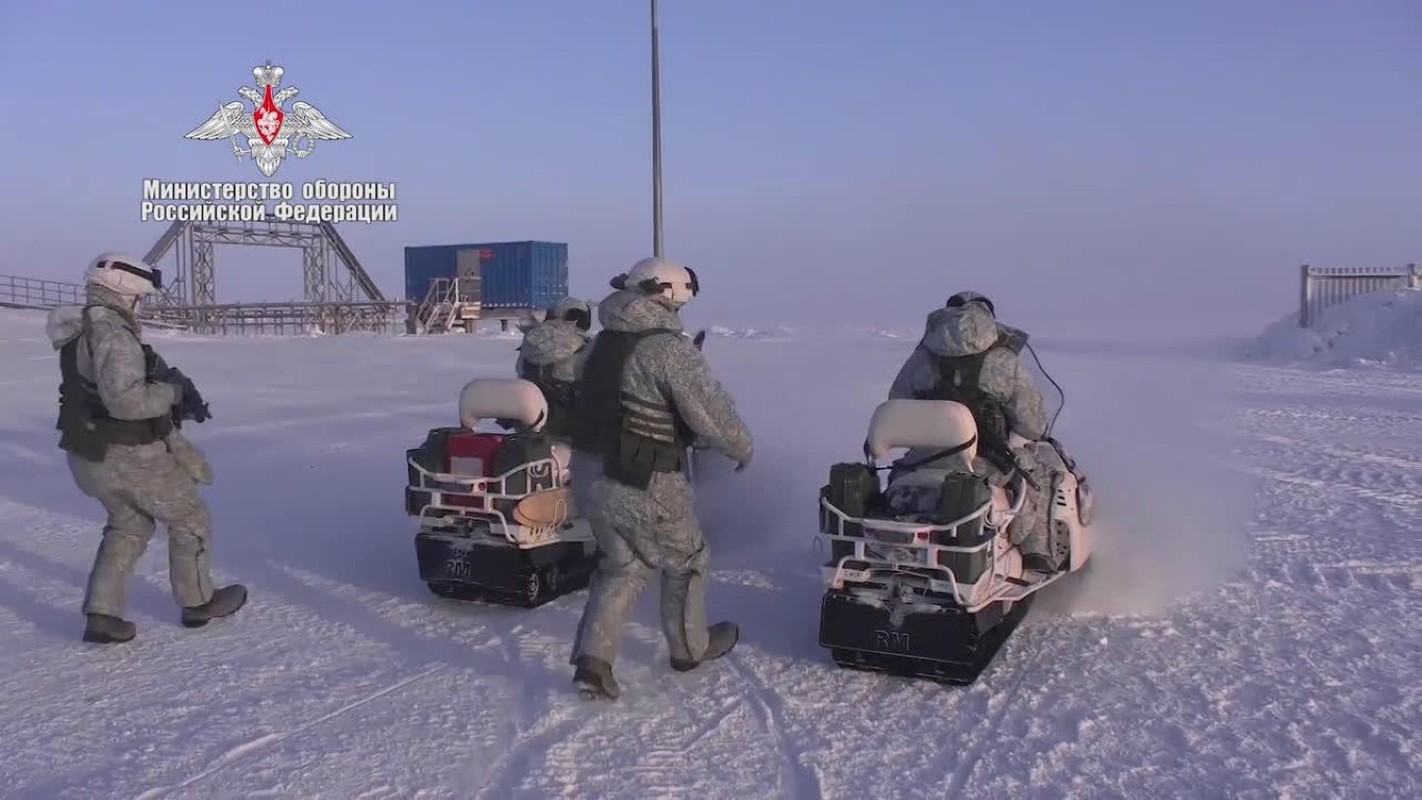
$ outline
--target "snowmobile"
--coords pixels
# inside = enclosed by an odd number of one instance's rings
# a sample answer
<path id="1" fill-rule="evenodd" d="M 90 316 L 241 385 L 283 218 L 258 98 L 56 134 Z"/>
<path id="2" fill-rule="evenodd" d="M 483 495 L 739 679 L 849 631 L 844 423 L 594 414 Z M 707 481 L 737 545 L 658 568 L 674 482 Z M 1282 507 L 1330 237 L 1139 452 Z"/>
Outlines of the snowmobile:
<path id="1" fill-rule="evenodd" d="M 1020 472 L 1004 486 L 995 486 L 973 468 L 979 433 L 968 407 L 953 401 L 894 399 L 880 404 L 873 414 L 864 448 L 865 462 L 833 465 L 819 499 L 819 535 L 830 541 L 831 559 L 821 568 L 828 587 L 822 599 L 819 640 L 839 666 L 927 679 L 946 684 L 966 685 L 975 682 L 1026 614 L 1037 592 L 1086 564 L 1092 550 L 1092 491 L 1086 478 L 1054 438 L 1031 443 L 1013 436 L 1012 444 L 1031 448 L 1052 483 L 1047 487 L 1050 546 L 1059 568 L 1048 573 L 1024 569 L 1022 554 L 1009 540 L 1009 526 L 1023 508 L 1027 480 Z M 933 468 L 919 470 L 901 461 L 881 468 L 878 461 L 903 448 L 932 452 Z M 903 491 L 923 491 L 930 500 L 904 513 Z M 892 470 L 881 489 L 879 471 Z"/>
<path id="2" fill-rule="evenodd" d="M 464 600 L 485 600 L 532 608 L 587 586 L 597 560 L 595 539 L 587 521 L 578 517 L 570 487 L 570 449 L 541 433 L 548 414 L 546 399 L 536 385 L 526 380 L 481 378 L 464 385 L 459 400 L 459 426 L 430 429 L 422 445 L 406 451 L 408 479 L 405 495 L 406 514 L 419 519 L 415 543 L 419 576 L 438 596 Z M 480 423 L 493 423 L 504 431 L 475 430 Z"/>

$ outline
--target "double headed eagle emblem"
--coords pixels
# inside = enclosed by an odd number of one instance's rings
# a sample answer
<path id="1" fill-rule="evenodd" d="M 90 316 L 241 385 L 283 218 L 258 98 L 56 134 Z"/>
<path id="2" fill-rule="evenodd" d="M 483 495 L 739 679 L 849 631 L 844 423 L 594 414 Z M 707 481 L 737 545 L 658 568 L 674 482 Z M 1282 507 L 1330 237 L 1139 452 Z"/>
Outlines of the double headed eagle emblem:
<path id="1" fill-rule="evenodd" d="M 314 151 L 316 140 L 334 141 L 351 138 L 349 134 L 328 120 L 320 110 L 303 100 L 292 103 L 289 111 L 283 111 L 283 104 L 299 92 L 295 86 L 279 89 L 285 69 L 268 62 L 253 69 L 256 89 L 241 86 L 236 93 L 252 103 L 254 111 L 247 113 L 241 100 L 224 104 L 204 123 L 185 135 L 186 139 L 206 141 L 230 139 L 235 157 L 240 161 L 249 154 L 264 175 L 272 177 L 287 153 L 303 159 Z M 242 149 L 239 137 L 246 139 L 248 149 Z"/>

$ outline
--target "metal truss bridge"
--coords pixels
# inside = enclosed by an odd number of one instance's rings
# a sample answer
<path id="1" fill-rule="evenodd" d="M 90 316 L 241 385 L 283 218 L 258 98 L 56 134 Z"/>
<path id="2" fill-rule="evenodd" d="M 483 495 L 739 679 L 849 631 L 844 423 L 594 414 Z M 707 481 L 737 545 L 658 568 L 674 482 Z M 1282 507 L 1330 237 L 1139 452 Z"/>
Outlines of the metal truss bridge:
<path id="1" fill-rule="evenodd" d="M 173 223 L 147 253 L 144 261 L 165 271 L 165 288 L 149 297 L 139 310 L 144 322 L 203 333 L 236 334 L 342 333 L 356 331 L 385 332 L 408 330 L 413 312 L 410 302 L 386 299 L 332 223 L 324 222 L 269 221 L 237 224 L 181 221 Z M 302 302 L 217 304 L 215 290 L 217 277 L 216 252 L 217 245 L 284 247 L 302 249 L 304 296 Z M 40 309 L 83 302 L 84 290 L 81 284 L 0 275 L 0 306 Z"/>

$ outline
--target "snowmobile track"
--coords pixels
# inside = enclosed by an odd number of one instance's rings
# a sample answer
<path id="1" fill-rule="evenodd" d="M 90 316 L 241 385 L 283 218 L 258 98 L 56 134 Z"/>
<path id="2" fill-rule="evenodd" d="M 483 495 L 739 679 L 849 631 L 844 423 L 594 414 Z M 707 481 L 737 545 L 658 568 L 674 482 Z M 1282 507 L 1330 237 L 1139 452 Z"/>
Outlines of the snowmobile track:
<path id="1" fill-rule="evenodd" d="M 369 703 L 395 693 L 444 670 L 448 665 L 439 664 L 339 708 L 325 715 L 283 732 L 265 735 L 232 748 L 208 768 L 183 780 L 175 785 L 150 788 L 138 795 L 137 800 L 150 800 L 187 787 L 213 775 L 254 753 L 356 709 Z"/>
<path id="2" fill-rule="evenodd" d="M 1252 435 L 1259 440 L 1292 448 L 1335 457 L 1342 461 L 1365 462 L 1379 465 L 1394 469 L 1414 471 L 1422 471 L 1422 460 L 1399 456 L 1385 455 L 1355 449 L 1332 446 L 1321 446 L 1316 443 L 1281 435 L 1258 432 Z"/>
<path id="3" fill-rule="evenodd" d="M 1350 476 L 1347 470 L 1327 471 L 1333 474 L 1313 475 L 1296 473 L 1261 467 L 1255 467 L 1249 471 L 1256 475 L 1275 481 L 1300 486 L 1315 491 L 1346 493 L 1371 502 L 1409 510 L 1422 506 L 1422 498 L 1415 494 L 1422 486 L 1422 481 L 1390 478 L 1386 481 L 1397 485 L 1381 489 L 1363 484 L 1366 478 L 1359 476 Z M 1391 476 L 1390 472 L 1381 472 L 1377 474 Z"/>
<path id="4" fill-rule="evenodd" d="M 570 701 L 560 708 L 550 708 L 527 732 L 521 732 L 511 746 L 489 766 L 489 777 L 474 796 L 478 798 L 511 798 L 519 787 L 519 780 L 529 772 L 530 763 L 539 753 L 547 753 L 552 746 L 567 739 L 571 733 L 584 725 L 596 711 L 583 700 L 575 697 L 564 699 Z"/>
<path id="5" fill-rule="evenodd" d="M 1422 564 L 1401 563 L 1397 564 L 1356 562 L 1329 564 L 1292 563 L 1252 570 L 1249 574 L 1250 581 L 1275 582 L 1292 587 L 1319 590 L 1325 592 L 1368 592 L 1388 594 L 1405 594 L 1416 590 L 1422 571 Z"/>
<path id="6" fill-rule="evenodd" d="M 962 797 L 975 769 L 991 743 L 997 739 L 997 734 L 1014 703 L 1026 679 L 1046 648 L 1046 639 L 1035 637 L 1034 648 L 1020 661 L 1016 672 L 1005 689 L 997 693 L 986 690 L 986 702 L 990 708 L 993 697 L 1001 697 L 1000 706 L 989 715 L 980 732 L 951 774 L 945 795 L 949 797 Z"/>
<path id="7" fill-rule="evenodd" d="M 752 668 L 742 662 L 738 655 L 732 654 L 726 658 L 731 668 L 751 683 L 753 688 L 748 697 L 756 704 L 759 719 L 772 739 L 786 766 L 782 773 L 785 779 L 782 787 L 786 790 L 784 796 L 799 798 L 823 798 L 823 788 L 817 771 L 804 763 L 803 753 L 794 748 L 786 734 L 785 708 L 778 694 L 762 680 Z"/>

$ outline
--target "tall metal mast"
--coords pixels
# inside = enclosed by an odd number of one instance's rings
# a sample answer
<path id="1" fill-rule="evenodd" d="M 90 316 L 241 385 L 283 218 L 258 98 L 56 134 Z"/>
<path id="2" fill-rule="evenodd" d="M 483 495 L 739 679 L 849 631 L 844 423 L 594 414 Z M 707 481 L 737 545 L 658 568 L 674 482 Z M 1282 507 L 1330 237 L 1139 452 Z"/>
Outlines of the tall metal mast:
<path id="1" fill-rule="evenodd" d="M 652 95 L 652 140 L 653 202 L 653 255 L 660 258 L 663 254 L 661 147 L 661 135 L 659 69 L 659 32 L 658 27 L 657 0 L 650 0 L 651 22 L 651 73 Z"/>

